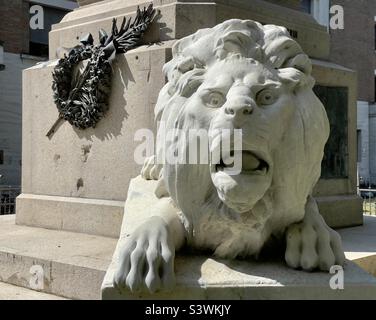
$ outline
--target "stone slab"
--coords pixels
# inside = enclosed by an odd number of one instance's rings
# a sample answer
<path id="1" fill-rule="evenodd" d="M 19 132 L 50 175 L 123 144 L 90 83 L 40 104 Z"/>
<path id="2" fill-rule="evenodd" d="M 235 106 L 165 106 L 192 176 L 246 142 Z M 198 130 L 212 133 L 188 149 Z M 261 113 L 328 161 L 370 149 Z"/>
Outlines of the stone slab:
<path id="1" fill-rule="evenodd" d="M 363 224 L 363 200 L 355 194 L 353 195 L 344 195 L 321 197 L 316 197 L 317 202 L 321 213 L 325 220 L 327 224 L 333 228 L 338 228 L 356 226 Z"/>
<path id="2" fill-rule="evenodd" d="M 44 293 L 16 286 L 0 282 L 0 300 L 66 300 L 65 298 L 54 295 Z"/>
<path id="3" fill-rule="evenodd" d="M 376 216 L 364 215 L 364 224 L 365 225 L 351 228 L 340 229 L 338 230 L 343 240 L 343 245 L 347 259 L 351 260 L 368 272 L 376 277 Z"/>
<path id="4" fill-rule="evenodd" d="M 131 181 L 128 197 L 124 210 L 124 217 L 120 239 L 118 243 L 110 266 L 107 272 L 102 285 L 102 299 L 252 299 L 376 299 L 376 279 L 353 262 L 346 260 L 344 276 L 344 290 L 332 290 L 329 285 L 331 274 L 322 272 L 309 273 L 290 269 L 281 261 L 260 262 L 244 261 L 237 260 L 233 261 L 218 260 L 207 256 L 199 256 L 177 255 L 175 263 L 177 285 L 173 293 L 165 293 L 161 292 L 154 295 L 127 292 L 122 295 L 113 287 L 112 280 L 119 261 L 119 249 L 127 235 L 132 233 L 136 228 L 148 218 L 156 199 L 153 193 L 156 183 L 152 181 L 145 182 L 142 178 L 138 177 Z"/>
<path id="5" fill-rule="evenodd" d="M 21 225 L 33 226 L 50 229 L 71 231 L 108 237 L 118 238 L 120 231 L 124 208 L 124 202 L 120 201 L 93 199 L 65 197 L 25 194 L 21 194 L 16 200 L 17 213 L 16 218 L 16 224 Z"/>
<path id="6" fill-rule="evenodd" d="M 100 299 L 99 287 L 110 261 L 116 244 L 116 240 L 107 238 L 60 231 L 56 231 L 15 225 L 15 215 L 0 216 L 0 280 L 15 285 L 29 288 L 30 270 L 31 265 L 39 264 L 46 268 L 46 284 L 45 292 L 76 299 Z M 248 278 L 248 286 L 244 290 L 253 298 L 262 293 L 261 298 L 271 297 L 267 293 L 263 293 L 267 288 L 258 287 L 256 291 L 253 281 L 263 281 L 277 291 L 277 296 L 290 299 L 308 296 L 298 292 L 301 288 L 294 288 L 296 295 L 277 283 L 277 278 L 272 276 L 272 271 L 279 269 L 291 275 L 290 279 L 303 274 L 311 276 L 307 273 L 288 269 L 281 263 L 274 265 L 270 262 L 265 269 L 269 272 L 269 279 L 259 264 L 245 263 L 251 269 L 246 272 L 243 262 L 237 262 L 233 265 L 212 259 L 208 262 L 206 257 L 198 257 L 187 266 L 186 256 L 177 256 L 176 269 L 178 273 L 178 282 L 185 286 L 187 282 L 187 276 L 191 269 L 196 271 L 197 280 L 200 278 L 201 268 L 205 271 L 206 277 L 210 276 L 213 267 L 215 272 L 229 272 L 237 280 L 243 272 Z M 364 226 L 339 230 L 341 234 L 347 259 L 352 260 L 370 273 L 376 274 L 375 270 L 376 252 L 376 216 L 365 216 Z M 200 281 L 194 285 L 198 298 L 206 292 L 209 298 L 218 299 L 222 297 L 223 292 L 213 287 L 202 289 Z M 348 262 L 345 274 L 353 276 L 360 272 L 359 280 L 364 279 L 370 282 L 364 287 L 368 290 L 374 279 L 370 278 L 350 262 Z M 103 292 L 103 298 L 114 298 L 111 287 Z M 326 283 L 329 275 L 324 273 L 312 273 L 316 277 L 323 277 L 322 283 Z M 310 297 L 314 298 L 320 288 L 316 287 L 310 291 Z M 356 291 L 356 283 L 351 280 L 348 286 Z M 108 283 L 111 277 L 108 272 L 106 278 Z M 230 288 L 229 293 L 235 298 L 235 294 Z M 138 194 L 134 192 L 133 196 L 136 200 Z M 184 298 L 185 290 L 179 294 Z M 252 280 L 251 275 L 256 276 Z M 258 269 L 258 273 L 253 272 Z M 330 296 L 331 291 L 327 291 Z"/>
<path id="7" fill-rule="evenodd" d="M 153 0 L 154 7 L 160 11 L 160 18 L 145 35 L 144 43 L 179 39 L 203 28 L 211 27 L 230 18 L 251 19 L 267 24 L 283 25 L 293 31 L 297 40 L 311 57 L 326 59 L 329 55 L 329 34 L 324 26 L 319 25 L 311 15 L 302 12 L 261 0 L 203 0 Z M 59 24 L 54 25 L 49 35 L 50 59 L 55 59 L 59 48 L 69 48 L 76 45 L 77 39 L 90 32 L 96 39 L 99 28 L 111 31 L 112 18 L 121 19 L 124 15 L 128 18 L 135 15 L 137 6 L 143 7 L 149 5 L 151 1 L 141 0 L 132 0 L 128 1 L 118 0 L 104 1 L 90 5 L 81 7 L 67 14 Z"/>
<path id="8" fill-rule="evenodd" d="M 42 292 L 61 296 L 72 299 L 100 299 L 100 286 L 111 259 L 117 241 L 111 238 L 61 231 L 15 225 L 15 215 L 8 216 L 0 216 L 0 281 L 10 284 L 30 289 L 30 281 L 31 277 L 30 268 L 35 265 L 42 266 L 44 275 L 44 288 Z"/>
<path id="9" fill-rule="evenodd" d="M 175 266 L 177 283 L 176 288 L 170 293 L 160 292 L 153 295 L 147 294 L 133 294 L 129 291 L 122 296 L 111 285 L 110 273 L 106 275 L 102 290 L 102 299 L 106 300 L 131 299 L 200 299 L 207 299 L 211 300 L 220 299 L 246 299 L 253 300 L 276 299 L 311 299 L 316 300 L 339 299 L 376 299 L 376 279 L 363 270 L 350 260 L 346 262 L 344 274 L 344 290 L 334 290 L 329 287 L 330 279 L 333 275 L 321 272 L 309 273 L 290 269 L 282 263 L 276 262 L 267 262 L 223 261 L 201 256 L 197 257 L 179 256 L 176 260 Z"/>

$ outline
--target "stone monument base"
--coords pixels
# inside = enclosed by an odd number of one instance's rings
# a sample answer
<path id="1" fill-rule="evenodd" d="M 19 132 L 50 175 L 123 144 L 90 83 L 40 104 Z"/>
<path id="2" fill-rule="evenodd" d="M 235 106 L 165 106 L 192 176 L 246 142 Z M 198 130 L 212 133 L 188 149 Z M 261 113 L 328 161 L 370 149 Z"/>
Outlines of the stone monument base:
<path id="1" fill-rule="evenodd" d="M 225 261 L 201 256 L 197 257 L 177 256 L 175 266 L 177 285 L 173 292 L 158 292 L 154 294 L 128 292 L 121 294 L 112 286 L 112 280 L 114 265 L 111 266 L 106 275 L 102 287 L 102 299 L 106 300 L 135 299 L 214 300 L 219 299 L 230 300 L 244 299 L 248 300 L 293 299 L 335 300 L 340 299 L 376 299 L 376 279 L 360 268 L 353 262 L 347 261 L 344 270 L 344 290 L 330 289 L 330 279 L 333 275 L 328 273 L 320 272 L 311 273 L 292 269 L 280 262 L 265 262 Z"/>
<path id="2" fill-rule="evenodd" d="M 376 299 L 375 280 L 370 274 L 376 275 L 376 217 L 365 216 L 364 226 L 338 230 L 342 236 L 346 257 L 353 262 L 347 262 L 345 269 L 345 290 L 330 290 L 329 285 L 330 275 L 325 273 L 307 273 L 286 268 L 283 263 L 253 263 L 237 261 L 230 262 L 219 261 L 206 257 L 190 257 L 178 256 L 176 261 L 177 281 L 177 289 L 167 297 L 175 299 L 193 297 L 193 292 L 196 297 L 219 299 L 223 297 L 262 299 L 275 298 L 291 299 L 314 298 L 326 299 L 349 298 Z M 111 260 L 117 240 L 107 237 L 79 233 L 16 225 L 14 215 L 0 216 L 0 282 L 31 289 L 30 282 L 31 277 L 30 268 L 36 265 L 42 266 L 44 270 L 44 285 L 40 292 L 73 299 L 112 299 L 121 298 L 111 285 L 111 281 L 114 264 Z M 220 278 L 213 282 L 213 276 L 218 270 Z M 160 294 L 152 298 L 161 299 L 162 295 Z M 135 296 L 128 296 L 133 299 L 141 297 Z M 308 280 L 304 280 L 304 276 L 308 276 Z"/>
<path id="3" fill-rule="evenodd" d="M 118 264 L 118 255 L 123 239 L 149 217 L 149 213 L 157 200 L 153 192 L 157 181 L 146 181 L 139 176 L 131 181 L 124 210 L 124 217 L 120 239 L 116 248 L 113 258 L 102 285 L 102 299 L 376 299 L 376 279 L 351 261 L 347 261 L 344 270 L 344 290 L 333 290 L 330 286 L 330 280 L 333 275 L 325 272 L 314 272 L 310 273 L 288 268 L 283 261 L 273 262 L 254 262 L 237 260 L 233 261 L 221 260 L 206 256 L 189 256 L 177 255 L 175 263 L 176 280 L 177 284 L 173 292 L 160 292 L 152 295 L 148 293 L 133 293 L 129 291 L 121 294 L 112 286 L 112 280 Z"/>

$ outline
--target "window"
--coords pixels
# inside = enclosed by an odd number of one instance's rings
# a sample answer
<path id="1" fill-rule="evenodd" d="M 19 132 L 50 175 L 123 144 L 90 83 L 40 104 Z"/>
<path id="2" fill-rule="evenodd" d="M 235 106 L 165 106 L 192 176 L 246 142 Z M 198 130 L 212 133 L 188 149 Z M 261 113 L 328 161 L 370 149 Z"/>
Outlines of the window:
<path id="1" fill-rule="evenodd" d="M 361 131 L 359 128 L 357 131 L 357 162 L 359 163 L 361 162 L 362 154 L 361 149 L 362 151 L 362 140 Z"/>
<path id="2" fill-rule="evenodd" d="M 3 165 L 4 163 L 4 151 L 2 150 L 0 150 L 0 165 Z"/>
<path id="3" fill-rule="evenodd" d="M 301 0 L 301 9 L 302 11 L 307 13 L 311 13 L 311 0 Z"/>
<path id="4" fill-rule="evenodd" d="M 309 11 L 319 24 L 328 28 L 329 24 L 329 14 L 330 0 L 311 0 L 310 3 L 310 11 Z M 305 4 L 305 8 L 309 5 Z"/>

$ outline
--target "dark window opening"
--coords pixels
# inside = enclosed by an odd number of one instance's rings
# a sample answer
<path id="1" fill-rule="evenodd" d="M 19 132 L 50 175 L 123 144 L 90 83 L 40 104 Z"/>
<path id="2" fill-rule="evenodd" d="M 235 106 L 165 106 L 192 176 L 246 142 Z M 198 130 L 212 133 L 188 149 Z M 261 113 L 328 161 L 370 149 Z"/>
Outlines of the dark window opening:
<path id="1" fill-rule="evenodd" d="M 301 0 L 300 5 L 302 11 L 307 13 L 311 13 L 311 0 Z"/>
<path id="2" fill-rule="evenodd" d="M 325 147 L 324 156 L 322 163 L 322 170 L 321 177 L 325 179 L 340 178 L 348 178 L 348 105 L 348 87 L 333 87 L 316 85 L 313 90 L 323 104 L 326 110 L 330 125 L 330 135 Z"/>
<path id="3" fill-rule="evenodd" d="M 0 165 L 3 165 L 4 163 L 4 151 L 2 150 L 0 150 Z"/>
<path id="4" fill-rule="evenodd" d="M 48 57 L 49 53 L 49 48 L 47 44 L 42 44 L 38 43 L 30 42 L 29 47 L 29 54 L 34 56 L 47 57 Z"/>
<path id="5" fill-rule="evenodd" d="M 361 161 L 362 156 L 361 155 L 362 151 L 361 153 L 362 147 L 362 133 L 360 129 L 358 129 L 357 132 L 357 162 L 360 163 Z"/>
<path id="6" fill-rule="evenodd" d="M 35 29 L 30 28 L 30 49 L 29 53 L 36 56 L 47 57 L 48 55 L 48 39 L 49 41 L 48 35 L 52 28 L 52 25 L 59 23 L 67 13 L 68 11 L 60 9 L 43 6 L 43 29 Z M 35 14 L 30 14 L 30 17 L 34 15 Z M 30 4 L 31 7 L 34 4 Z"/>

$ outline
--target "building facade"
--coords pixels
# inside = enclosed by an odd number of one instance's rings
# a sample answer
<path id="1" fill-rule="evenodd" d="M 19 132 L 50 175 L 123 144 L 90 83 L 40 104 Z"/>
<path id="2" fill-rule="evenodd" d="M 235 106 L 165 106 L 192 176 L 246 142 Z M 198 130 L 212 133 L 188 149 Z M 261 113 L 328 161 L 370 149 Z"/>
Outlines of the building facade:
<path id="1" fill-rule="evenodd" d="M 357 72 L 358 83 L 357 118 L 357 164 L 359 185 L 363 187 L 367 186 L 376 187 L 376 95 L 376 2 L 367 0 L 352 1 L 350 0 L 304 0 L 298 1 L 290 0 L 278 1 L 270 0 L 272 2 L 308 12 L 322 25 L 327 26 L 330 37 L 330 49 L 329 60 Z M 337 14 L 335 5 L 343 7 L 344 29 L 330 27 L 330 18 Z"/>
<path id="2" fill-rule="evenodd" d="M 0 149 L 0 185 L 20 186 L 21 180 L 21 146 L 22 142 L 21 135 L 22 107 L 22 71 L 41 61 L 46 60 L 48 55 L 48 33 L 51 29 L 51 25 L 59 22 L 66 13 L 78 6 L 75 1 L 59 0 L 37 0 L 33 1 L 25 0 L 0 0 L 0 39 L 1 43 L 0 56 Z M 40 14 L 39 21 L 35 21 L 42 28 L 34 29 L 30 26 L 30 21 L 34 14 Z"/>
<path id="3" fill-rule="evenodd" d="M 361 0 L 357 1 L 345 0 L 331 0 L 330 6 L 339 5 L 343 7 L 344 17 L 344 29 L 330 29 L 331 41 L 331 49 L 330 56 L 331 60 L 351 69 L 357 71 L 358 85 L 357 122 L 358 160 L 358 167 L 359 185 L 364 186 L 376 186 L 376 115 L 375 92 L 375 82 L 376 56 L 375 51 L 376 5 L 376 1 Z"/>

